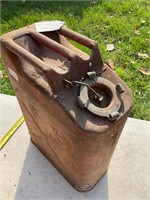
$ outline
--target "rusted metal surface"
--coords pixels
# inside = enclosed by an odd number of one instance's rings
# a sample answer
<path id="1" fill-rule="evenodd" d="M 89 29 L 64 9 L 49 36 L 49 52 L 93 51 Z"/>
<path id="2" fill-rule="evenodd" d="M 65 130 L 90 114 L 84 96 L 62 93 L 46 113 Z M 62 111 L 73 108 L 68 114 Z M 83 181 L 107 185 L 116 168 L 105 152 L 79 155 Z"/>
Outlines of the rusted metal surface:
<path id="1" fill-rule="evenodd" d="M 63 26 L 57 31 L 41 33 L 36 32 L 34 24 L 30 26 L 8 33 L 1 37 L 1 53 L 12 84 L 27 124 L 32 141 L 39 149 L 61 173 L 77 190 L 84 191 L 88 190 L 94 187 L 95 185 L 106 172 L 111 158 L 131 108 L 132 100 L 130 91 L 124 82 L 106 65 L 103 62 L 96 42 Z M 90 56 L 71 45 L 67 38 L 71 39 L 91 49 L 92 53 Z M 70 87 L 71 83 L 74 87 Z"/>

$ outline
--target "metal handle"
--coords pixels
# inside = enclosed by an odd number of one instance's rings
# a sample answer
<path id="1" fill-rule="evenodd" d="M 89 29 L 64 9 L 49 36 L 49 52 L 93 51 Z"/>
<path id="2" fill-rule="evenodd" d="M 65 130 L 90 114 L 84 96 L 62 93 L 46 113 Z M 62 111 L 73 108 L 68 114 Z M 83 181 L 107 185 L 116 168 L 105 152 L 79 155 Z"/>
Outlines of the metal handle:
<path id="1" fill-rule="evenodd" d="M 79 56 L 76 53 L 62 45 L 55 41 L 47 37 L 40 33 L 33 30 L 30 30 L 29 33 L 33 39 L 37 41 L 38 43 L 42 44 L 47 47 L 53 50 L 66 58 L 69 58 L 67 59 L 71 60 L 75 58 Z M 80 34 L 65 27 L 61 27 L 61 29 L 57 32 L 64 36 L 73 40 L 91 49 L 92 49 L 92 54 L 95 54 L 98 49 L 98 46 L 96 42 L 95 41 L 88 38 Z"/>
<path id="2" fill-rule="evenodd" d="M 90 49 L 92 49 L 92 53 L 91 57 L 93 57 L 95 55 L 96 57 L 97 53 L 98 51 L 99 53 L 98 45 L 95 41 L 85 36 L 78 33 L 63 26 L 58 32 L 64 36 L 70 39 L 75 41 L 80 44 Z"/>
<path id="3" fill-rule="evenodd" d="M 58 32 L 63 35 L 66 36 L 66 37 L 71 39 L 91 49 L 92 49 L 97 46 L 97 44 L 94 40 L 90 39 L 87 37 L 80 34 L 65 27 L 61 27 L 61 28 Z"/>
<path id="4" fill-rule="evenodd" d="M 77 54 L 67 48 L 55 41 L 47 37 L 42 34 L 32 30 L 30 31 L 29 32 L 29 33 L 33 39 L 37 41 L 39 43 L 47 47 L 48 48 L 49 48 L 58 53 L 64 57 L 69 59 L 70 60 L 71 60 L 77 56 Z"/>
<path id="5" fill-rule="evenodd" d="M 17 44 L 11 39 L 6 39 L 8 40 L 2 39 L 2 42 L 6 48 L 7 48 L 12 52 L 18 56 L 21 57 L 26 60 L 31 64 L 35 66 L 39 69 L 43 71 L 43 72 L 49 70 L 49 66 L 38 58 L 26 50 L 22 47 Z"/>

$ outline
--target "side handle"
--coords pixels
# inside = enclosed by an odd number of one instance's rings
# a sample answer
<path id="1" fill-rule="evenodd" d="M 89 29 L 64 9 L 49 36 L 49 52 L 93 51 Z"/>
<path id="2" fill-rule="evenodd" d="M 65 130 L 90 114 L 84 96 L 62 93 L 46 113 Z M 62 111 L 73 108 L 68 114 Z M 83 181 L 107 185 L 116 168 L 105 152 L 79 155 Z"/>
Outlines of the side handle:
<path id="1" fill-rule="evenodd" d="M 98 48 L 98 47 L 97 43 L 93 40 L 76 32 L 67 28 L 63 26 L 58 32 L 64 36 L 68 38 L 77 42 L 78 43 L 79 43 L 84 46 L 90 48 L 88 49 L 92 49 L 93 52 L 91 53 L 95 53 L 95 50 L 99 49 Z"/>
<path id="2" fill-rule="evenodd" d="M 48 83 L 52 89 L 53 93 L 57 93 L 60 92 L 56 90 L 58 90 L 58 86 L 56 84 L 54 80 L 55 80 L 57 76 L 57 80 L 59 80 L 59 84 L 61 88 L 62 86 L 62 79 L 61 75 L 55 72 L 49 65 L 45 63 L 34 55 L 29 52 L 22 47 L 17 44 L 12 40 L 14 39 L 2 39 L 1 41 L 6 48 L 19 57 L 23 58 L 25 60 L 32 65 L 36 67 L 42 71 L 46 78 Z M 58 82 L 57 83 L 58 85 Z M 60 88 L 59 89 L 60 91 Z"/>
<path id="3" fill-rule="evenodd" d="M 56 52 L 64 57 L 69 59 L 70 61 L 77 57 L 77 54 L 67 48 L 55 41 L 47 37 L 42 34 L 32 30 L 29 31 L 29 36 L 30 34 L 32 38 L 39 43 Z"/>

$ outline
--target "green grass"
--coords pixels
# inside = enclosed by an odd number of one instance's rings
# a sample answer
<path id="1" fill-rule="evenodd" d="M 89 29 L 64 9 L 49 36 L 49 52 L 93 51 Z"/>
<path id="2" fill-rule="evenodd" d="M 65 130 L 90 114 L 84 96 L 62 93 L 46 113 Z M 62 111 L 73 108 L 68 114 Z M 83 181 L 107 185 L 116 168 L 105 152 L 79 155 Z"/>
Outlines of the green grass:
<path id="1" fill-rule="evenodd" d="M 149 76 L 144 75 L 139 72 L 139 68 L 143 67 L 148 69 L 149 65 L 149 59 L 141 59 L 138 57 L 138 53 L 145 53 L 149 54 L 149 46 L 148 42 L 149 36 L 148 31 L 150 31 L 149 22 L 150 17 L 149 8 L 149 0 L 119 0 L 109 1 L 103 0 L 105 1 L 98 1 L 94 5 L 87 1 L 54 2 L 50 1 L 27 1 L 25 4 L 20 1 L 2 1 L 1 6 L 1 35 L 7 32 L 20 28 L 38 21 L 47 20 L 56 20 L 54 19 L 65 21 L 68 27 L 97 41 L 99 45 L 103 60 L 107 64 L 108 59 L 112 59 L 115 63 L 116 68 L 115 69 L 116 73 L 125 81 L 132 91 L 134 103 L 133 104 L 133 108 L 130 115 L 132 117 L 148 120 L 150 119 L 150 107 L 149 100 L 150 98 L 149 93 L 150 89 L 149 80 Z M 14 94 L 13 90 L 5 71 L 1 60 L 0 62 L 0 68 L 4 73 L 4 78 L 0 78 L 0 89 L 2 93 L 9 94 Z M 106 52 L 106 44 L 108 44 L 112 42 L 115 46 L 115 50 L 111 52 Z M 135 35 L 135 30 L 139 30 L 141 34 L 139 35 Z M 80 47 L 82 50 L 87 51 L 85 47 Z M 146 22 L 142 24 L 141 19 Z"/>

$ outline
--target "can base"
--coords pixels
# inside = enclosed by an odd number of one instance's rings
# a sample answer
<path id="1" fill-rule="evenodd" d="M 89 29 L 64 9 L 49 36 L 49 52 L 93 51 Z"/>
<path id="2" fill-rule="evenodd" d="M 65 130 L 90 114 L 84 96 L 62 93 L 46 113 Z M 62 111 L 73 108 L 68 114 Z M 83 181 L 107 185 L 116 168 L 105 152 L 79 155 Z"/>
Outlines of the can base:
<path id="1" fill-rule="evenodd" d="M 56 165 L 46 154 L 44 151 L 42 151 L 38 144 L 35 142 L 33 138 L 30 138 L 31 141 L 39 150 L 49 161 L 65 179 L 74 189 L 80 192 L 87 192 L 93 189 L 97 184 L 103 177 L 107 172 L 107 169 L 102 176 L 101 176 L 99 180 L 97 180 L 97 182 L 91 186 L 87 187 L 75 185 L 70 179 L 67 179 L 69 178 L 65 176 L 65 175 Z"/>
<path id="2" fill-rule="evenodd" d="M 92 186 L 85 188 L 87 187 L 79 187 L 74 185 L 69 182 L 73 187 L 75 189 L 80 192 L 87 192 L 91 190 L 97 185 L 100 180 L 101 182 L 101 180 L 105 175 L 107 173 L 107 169 L 104 173 L 96 183 Z"/>

